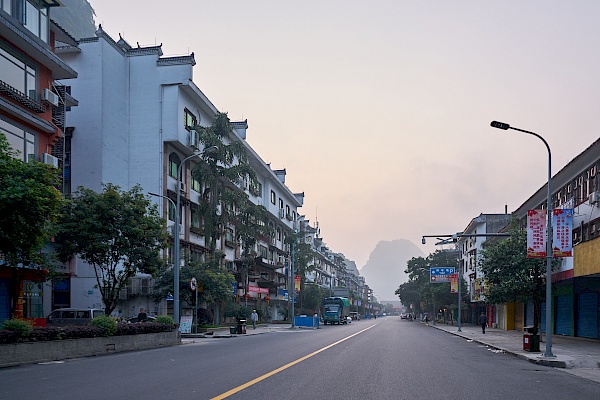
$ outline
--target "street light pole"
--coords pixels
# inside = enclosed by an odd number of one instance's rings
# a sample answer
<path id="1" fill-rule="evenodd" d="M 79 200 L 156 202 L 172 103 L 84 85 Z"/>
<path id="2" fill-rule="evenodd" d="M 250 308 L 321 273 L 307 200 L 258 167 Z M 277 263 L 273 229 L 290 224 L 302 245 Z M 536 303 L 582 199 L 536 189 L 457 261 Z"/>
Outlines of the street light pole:
<path id="1" fill-rule="evenodd" d="M 490 126 L 500 129 L 506 130 L 510 129 L 533 135 L 542 141 L 546 147 L 548 152 L 548 171 L 547 194 L 547 232 L 546 255 L 546 342 L 546 347 L 544 357 L 554 357 L 552 350 L 552 292 L 552 265 L 553 251 L 552 244 L 553 236 L 552 229 L 551 180 L 551 151 L 549 145 L 543 137 L 536 133 L 521 129 L 512 127 L 508 124 L 496 121 L 492 121 Z"/>
<path id="2" fill-rule="evenodd" d="M 207 148 L 202 152 L 195 152 L 191 155 L 183 159 L 178 166 L 177 170 L 176 199 L 175 221 L 174 238 L 174 319 L 176 324 L 179 325 L 180 321 L 180 303 L 179 292 L 180 270 L 180 216 L 181 196 L 181 192 L 180 188 L 181 184 L 181 172 L 186 161 L 194 157 L 199 156 L 201 157 L 205 154 L 214 152 L 218 150 L 217 146 L 212 146 Z"/>

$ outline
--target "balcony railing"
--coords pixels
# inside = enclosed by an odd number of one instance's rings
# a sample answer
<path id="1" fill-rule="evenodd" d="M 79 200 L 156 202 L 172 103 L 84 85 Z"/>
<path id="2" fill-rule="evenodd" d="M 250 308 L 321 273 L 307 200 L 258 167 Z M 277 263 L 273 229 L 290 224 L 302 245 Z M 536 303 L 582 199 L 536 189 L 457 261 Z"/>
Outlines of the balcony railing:
<path id="1" fill-rule="evenodd" d="M 37 113 L 43 113 L 46 111 L 46 107 L 41 103 L 35 100 L 30 98 L 26 95 L 4 82 L 5 81 L 0 80 L 0 93 L 7 96 L 13 100 Z"/>

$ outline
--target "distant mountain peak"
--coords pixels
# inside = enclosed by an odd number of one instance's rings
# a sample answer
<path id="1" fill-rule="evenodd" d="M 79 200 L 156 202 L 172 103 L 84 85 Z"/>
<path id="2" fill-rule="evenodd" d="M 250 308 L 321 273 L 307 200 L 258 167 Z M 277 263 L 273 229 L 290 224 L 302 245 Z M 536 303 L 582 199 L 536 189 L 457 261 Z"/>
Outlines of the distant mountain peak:
<path id="1" fill-rule="evenodd" d="M 365 278 L 367 285 L 374 290 L 376 296 L 379 301 L 386 300 L 397 300 L 398 298 L 394 293 L 399 285 L 409 280 L 404 272 L 407 266 L 407 261 L 415 257 L 423 257 L 424 253 L 411 241 L 404 239 L 397 239 L 395 240 L 378 242 L 374 249 L 371 253 L 367 262 L 360 270 L 361 275 Z"/>

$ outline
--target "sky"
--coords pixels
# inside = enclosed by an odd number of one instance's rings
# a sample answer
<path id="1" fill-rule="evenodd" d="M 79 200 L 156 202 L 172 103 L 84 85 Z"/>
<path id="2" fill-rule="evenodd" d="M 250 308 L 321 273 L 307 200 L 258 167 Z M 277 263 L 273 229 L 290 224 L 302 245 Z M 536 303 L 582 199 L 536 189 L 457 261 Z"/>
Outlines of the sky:
<path id="1" fill-rule="evenodd" d="M 512 130 L 505 131 L 489 127 L 494 119 L 544 136 L 552 151 L 553 175 L 600 137 L 597 118 L 600 101 L 600 2 L 592 0 L 568 1 L 506 1 L 310 0 L 298 1 L 256 0 L 206 1 L 198 0 L 146 1 L 89 0 L 96 13 L 95 21 L 115 39 L 120 33 L 132 46 L 161 44 L 165 57 L 195 53 L 194 81 L 218 109 L 227 113 L 232 121 L 248 119 L 247 141 L 273 169 L 287 169 L 286 184 L 293 193 L 305 192 L 304 206 L 298 211 L 313 223 L 318 221 L 322 237 L 332 251 L 344 254 L 361 268 L 378 242 L 405 238 L 418 245 L 426 255 L 436 250 L 432 240 L 421 246 L 421 236 L 451 234 L 462 231 L 478 214 L 512 212 L 547 182 L 548 151 L 537 137 Z"/>

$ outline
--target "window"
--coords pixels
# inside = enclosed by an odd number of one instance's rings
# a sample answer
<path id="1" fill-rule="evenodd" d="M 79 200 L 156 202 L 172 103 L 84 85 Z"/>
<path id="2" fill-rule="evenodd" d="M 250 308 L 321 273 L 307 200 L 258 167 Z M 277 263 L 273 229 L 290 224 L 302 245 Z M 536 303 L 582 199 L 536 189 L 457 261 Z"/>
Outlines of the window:
<path id="1" fill-rule="evenodd" d="M 168 218 L 170 221 L 174 221 L 175 213 L 175 206 L 172 201 L 168 201 Z"/>
<path id="2" fill-rule="evenodd" d="M 270 200 L 273 205 L 277 204 L 276 203 L 276 195 L 274 191 L 272 189 L 271 191 Z"/>
<path id="3" fill-rule="evenodd" d="M 201 215 L 198 209 L 199 208 L 194 207 L 192 208 L 191 209 L 191 228 L 193 229 L 200 230 L 201 228 L 202 220 Z"/>
<path id="4" fill-rule="evenodd" d="M 36 155 L 35 148 L 35 136 L 21 128 L 1 119 L 0 120 L 0 133 L 4 134 L 11 148 L 17 151 L 19 159 L 27 162 L 35 160 Z"/>
<path id="5" fill-rule="evenodd" d="M 185 110 L 184 108 L 184 125 L 185 129 L 189 131 L 193 129 L 197 124 L 197 120 L 195 116 L 186 108 Z"/>
<path id="6" fill-rule="evenodd" d="M 4 47 L 0 46 L 0 69 L 2 72 L 0 78 L 3 82 L 30 98 L 37 101 L 38 100 L 36 79 L 37 73 L 33 64 Z"/>
<path id="7" fill-rule="evenodd" d="M 278 227 L 277 230 L 277 240 L 280 241 L 282 240 L 282 231 L 280 227 Z"/>
<path id="8" fill-rule="evenodd" d="M 201 193 L 201 187 L 200 182 L 196 179 L 192 177 L 191 182 L 192 190 L 197 191 L 195 192 Z"/>
<path id="9" fill-rule="evenodd" d="M 47 43 L 48 41 L 48 8 L 42 4 L 43 2 L 35 0 L 0 0 L 2 4 L 2 9 L 23 24 L 28 30 Z"/>
<path id="10" fill-rule="evenodd" d="M 279 201 L 279 209 L 283 209 L 284 208 L 284 204 L 283 199 L 280 198 Z"/>
<path id="11" fill-rule="evenodd" d="M 172 153 L 169 155 L 168 174 L 168 175 L 176 179 L 178 178 L 177 175 L 178 169 L 181 162 L 180 158 L 179 157 L 176 153 Z"/>
<path id="12" fill-rule="evenodd" d="M 268 249 L 264 246 L 261 245 L 260 248 L 260 254 L 261 258 L 265 258 L 265 260 L 268 256 Z"/>

